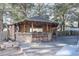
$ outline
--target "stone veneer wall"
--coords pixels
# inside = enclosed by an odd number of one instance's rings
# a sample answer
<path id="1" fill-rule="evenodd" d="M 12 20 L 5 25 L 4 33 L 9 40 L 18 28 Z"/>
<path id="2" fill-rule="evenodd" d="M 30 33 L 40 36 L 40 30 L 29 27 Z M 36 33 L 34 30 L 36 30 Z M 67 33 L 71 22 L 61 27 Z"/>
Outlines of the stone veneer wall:
<path id="1" fill-rule="evenodd" d="M 15 38 L 15 26 L 13 25 L 11 26 L 9 26 L 9 37 L 14 40 Z"/>
<path id="2" fill-rule="evenodd" d="M 16 32 L 16 40 L 20 42 L 24 42 L 31 43 L 32 41 L 32 34 L 30 33 L 26 33 Z"/>
<path id="3" fill-rule="evenodd" d="M 33 40 L 34 42 L 33 34 L 32 33 L 28 33 L 24 32 L 23 33 L 19 32 L 16 32 L 16 40 L 21 42 L 24 41 L 24 42 L 31 43 Z M 41 38 L 36 38 L 36 42 L 37 40 L 40 41 L 38 40 L 43 41 L 51 41 L 52 37 L 52 33 L 47 33 L 48 37 L 43 37 L 45 38 L 39 37 Z M 41 32 L 40 36 L 42 34 Z"/>

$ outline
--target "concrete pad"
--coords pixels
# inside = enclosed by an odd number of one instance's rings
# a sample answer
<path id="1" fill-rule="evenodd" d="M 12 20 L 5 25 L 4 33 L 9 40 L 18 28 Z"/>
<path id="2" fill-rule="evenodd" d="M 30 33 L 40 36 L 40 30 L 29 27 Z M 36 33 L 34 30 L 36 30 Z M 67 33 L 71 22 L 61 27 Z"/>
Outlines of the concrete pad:
<path id="1" fill-rule="evenodd" d="M 78 50 L 72 46 L 68 45 L 65 46 L 55 54 L 61 56 L 65 56 L 68 55 L 66 56 L 75 55 L 77 54 L 76 50 Z"/>

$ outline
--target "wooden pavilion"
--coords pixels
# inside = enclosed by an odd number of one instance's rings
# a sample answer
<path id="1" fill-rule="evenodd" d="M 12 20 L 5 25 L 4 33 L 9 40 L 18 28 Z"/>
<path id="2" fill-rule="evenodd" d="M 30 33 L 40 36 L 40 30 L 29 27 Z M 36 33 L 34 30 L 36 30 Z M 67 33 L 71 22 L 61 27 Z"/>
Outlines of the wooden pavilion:
<path id="1" fill-rule="evenodd" d="M 58 24 L 53 22 L 47 19 L 49 18 L 46 16 L 35 16 L 21 21 L 19 22 L 14 23 L 10 25 L 9 24 L 9 28 L 10 38 L 15 39 L 16 37 L 16 40 L 20 39 L 18 40 L 23 40 L 27 42 L 38 41 L 50 41 L 52 38 L 53 32 L 55 34 L 57 26 L 58 26 Z"/>

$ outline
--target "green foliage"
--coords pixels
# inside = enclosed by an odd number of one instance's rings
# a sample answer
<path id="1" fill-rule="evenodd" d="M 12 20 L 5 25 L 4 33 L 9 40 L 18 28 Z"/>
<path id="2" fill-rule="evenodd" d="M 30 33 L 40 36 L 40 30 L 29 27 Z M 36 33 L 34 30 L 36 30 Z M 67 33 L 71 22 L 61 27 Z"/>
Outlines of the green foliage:
<path id="1" fill-rule="evenodd" d="M 69 13 L 70 9 L 72 9 L 73 4 L 69 4 L 65 3 L 67 4 L 63 3 L 61 4 L 60 3 L 54 4 L 53 9 L 54 13 L 54 17 L 58 20 L 62 20 L 59 22 L 62 24 L 62 28 L 61 26 L 62 30 L 64 30 L 65 24 L 65 20 L 66 20 L 65 16 Z M 58 18 L 60 19 L 57 19 Z"/>
<path id="2" fill-rule="evenodd" d="M 27 18 L 38 15 L 47 15 L 52 16 L 52 15 L 55 17 L 50 20 L 54 20 L 52 21 L 57 22 L 63 25 L 64 25 L 66 19 L 67 21 L 68 17 L 64 17 L 69 15 L 66 14 L 71 13 L 69 12 L 74 13 L 74 15 L 78 16 L 78 18 L 71 16 L 73 17 L 69 17 L 70 20 L 69 21 L 73 20 L 74 21 L 73 19 L 79 20 L 79 16 L 79 12 L 74 12 L 76 11 L 71 12 L 72 10 L 74 8 L 78 9 L 79 5 L 79 4 L 77 4 L 73 3 L 75 4 L 71 3 L 67 4 L 69 3 L 57 3 L 53 4 L 47 3 L 49 4 L 39 3 L 13 3 L 9 4 L 11 3 L 7 4 L 9 3 L 5 4 L 2 4 L 4 3 L 0 4 L 0 15 L 3 15 L 5 12 L 5 15 L 7 11 L 10 12 L 11 16 L 12 17 L 14 21 L 19 21 L 24 19 Z"/>
<path id="3" fill-rule="evenodd" d="M 28 17 L 28 13 L 31 9 L 33 6 L 33 4 L 27 3 L 18 3 L 20 4 L 16 3 L 11 4 L 12 7 L 11 12 L 12 16 L 15 21 L 18 21 Z"/>

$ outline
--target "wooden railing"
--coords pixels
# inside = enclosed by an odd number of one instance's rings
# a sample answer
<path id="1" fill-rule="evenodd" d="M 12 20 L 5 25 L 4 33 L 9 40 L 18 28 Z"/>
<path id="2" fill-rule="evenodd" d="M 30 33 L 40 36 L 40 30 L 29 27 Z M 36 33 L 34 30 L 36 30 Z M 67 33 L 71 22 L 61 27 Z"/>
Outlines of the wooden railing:
<path id="1" fill-rule="evenodd" d="M 32 33 L 33 42 L 34 41 L 48 41 L 48 33 Z"/>

